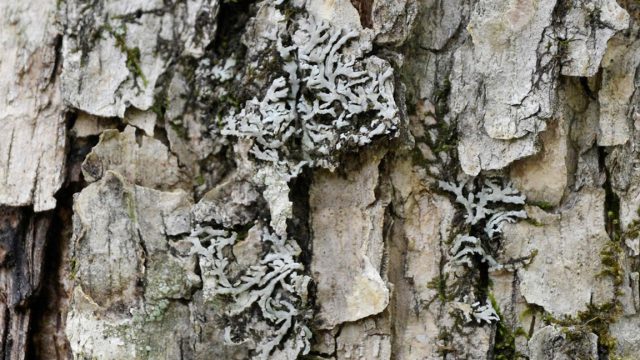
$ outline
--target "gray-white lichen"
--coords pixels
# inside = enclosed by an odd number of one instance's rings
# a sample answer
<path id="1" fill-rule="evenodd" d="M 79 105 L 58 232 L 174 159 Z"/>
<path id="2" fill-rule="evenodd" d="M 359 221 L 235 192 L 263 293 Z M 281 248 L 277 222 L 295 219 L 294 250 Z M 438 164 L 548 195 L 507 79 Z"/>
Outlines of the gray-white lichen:
<path id="1" fill-rule="evenodd" d="M 492 256 L 484 250 L 480 239 L 474 236 L 464 235 L 458 235 L 449 251 L 452 256 L 450 264 L 458 266 L 461 265 L 465 265 L 470 268 L 473 268 L 473 257 L 478 256 L 481 260 L 481 262 L 485 262 L 492 268 L 499 268 L 500 266 Z"/>
<path id="2" fill-rule="evenodd" d="M 440 181 L 438 186 L 442 189 L 455 195 L 455 201 L 465 208 L 465 224 L 481 229 L 476 233 L 458 234 L 449 250 L 450 259 L 446 266 L 446 270 L 453 271 L 456 267 L 465 266 L 469 269 L 474 269 L 476 259 L 488 266 L 490 270 L 497 270 L 503 268 L 490 253 L 491 244 L 502 232 L 503 225 L 528 217 L 524 210 L 507 209 L 507 205 L 524 205 L 525 197 L 509 183 L 502 186 L 495 180 L 485 180 L 478 190 L 471 181 L 456 184 Z M 468 305 L 469 295 L 465 295 L 463 302 L 456 302 L 456 307 L 461 310 L 468 323 L 474 318 L 478 323 L 499 321 L 499 318 L 489 301 L 485 301 L 484 305 L 477 301 Z"/>
<path id="3" fill-rule="evenodd" d="M 488 301 L 484 304 L 477 301 L 471 304 L 468 304 L 469 301 L 468 296 L 465 296 L 462 302 L 454 302 L 453 306 L 461 312 L 467 324 L 474 321 L 478 324 L 485 323 L 492 323 L 500 320 L 500 318 L 490 302 Z"/>
<path id="4" fill-rule="evenodd" d="M 253 97 L 237 111 L 231 110 L 222 120 L 220 135 L 238 138 L 239 143 L 249 143 L 255 170 L 252 181 L 265 187 L 263 194 L 269 208 L 273 233 L 265 227 L 262 231 L 262 241 L 269 244 L 269 250 L 259 262 L 248 267 L 239 279 L 229 277 L 228 251 L 236 242 L 236 234 L 223 230 L 199 229 L 190 237 L 194 252 L 200 258 L 204 282 L 204 293 L 213 297 L 221 295 L 232 296 L 236 305 L 228 311 L 230 316 L 239 316 L 257 307 L 261 317 L 258 324 L 253 322 L 251 335 L 245 330 L 231 326 L 226 329 L 226 339 L 230 344 L 252 338 L 256 342 L 255 351 L 259 358 L 294 358 L 309 351 L 310 330 L 299 320 L 305 317 L 306 288 L 310 278 L 303 274 L 303 268 L 296 258 L 300 251 L 295 241 L 286 239 L 287 221 L 292 215 L 292 206 L 288 198 L 288 182 L 306 166 L 335 169 L 342 154 L 369 144 L 376 138 L 395 136 L 400 120 L 394 97 L 393 69 L 386 61 L 374 56 L 366 56 L 363 49 L 370 48 L 371 43 L 363 45 L 357 30 L 341 28 L 310 15 L 299 15 L 287 20 L 278 8 L 270 8 L 271 19 L 278 19 L 280 23 L 269 37 L 278 54 L 278 60 L 281 64 L 276 78 L 271 80 L 262 97 Z M 223 82 L 233 77 L 234 60 L 228 60 L 213 71 L 211 77 Z M 263 334 L 256 341 L 255 332 Z"/>
<path id="5" fill-rule="evenodd" d="M 212 301 L 225 296 L 231 297 L 232 301 L 230 307 L 226 312 L 230 319 L 250 319 L 251 326 L 242 327 L 235 324 L 228 325 L 225 329 L 225 343 L 234 344 L 252 340 L 255 344 L 256 359 L 276 358 L 281 359 L 294 359 L 299 355 L 309 353 L 311 333 L 304 321 L 307 316 L 306 310 L 307 290 L 311 278 L 303 274 L 304 266 L 297 259 L 301 251 L 296 242 L 274 234 L 266 227 L 257 224 L 249 231 L 258 236 L 263 247 L 268 248 L 256 262 L 237 269 L 231 267 L 233 248 L 239 240 L 237 232 L 205 226 L 197 226 L 185 240 L 192 245 L 189 254 L 198 256 L 203 282 L 203 292 L 205 299 Z M 259 313 L 258 317 L 254 316 L 254 309 Z M 276 348 L 282 344 L 282 350 Z"/>
<path id="6" fill-rule="evenodd" d="M 456 197 L 455 201 L 464 206 L 466 211 L 465 220 L 467 224 L 475 225 L 481 220 L 485 219 L 489 214 L 500 215 L 503 221 L 510 217 L 526 217 L 525 212 L 512 213 L 509 217 L 509 213 L 500 209 L 499 203 L 524 205 L 525 200 L 525 196 L 520 194 L 518 190 L 514 188 L 509 184 L 503 187 L 491 180 L 484 180 L 484 186 L 478 192 L 468 191 L 466 195 L 464 189 L 470 185 L 468 182 L 463 182 L 457 185 L 441 181 L 439 183 L 439 187 L 455 195 Z M 491 204 L 497 205 L 497 207 L 487 207 Z"/>
<path id="7" fill-rule="evenodd" d="M 275 45 L 283 62 L 281 72 L 287 75 L 274 79 L 262 99 L 253 98 L 237 113 L 233 112 L 224 118 L 223 135 L 253 139 L 255 143 L 251 152 L 259 159 L 265 161 L 300 160 L 312 165 L 333 169 L 336 165 L 337 158 L 341 152 L 368 144 L 376 137 L 394 135 L 399 125 L 398 111 L 394 98 L 393 69 L 386 61 L 374 56 L 364 56 L 358 46 L 358 31 L 342 29 L 309 15 L 295 19 L 289 28 L 294 30 L 284 31 L 279 34 Z"/>

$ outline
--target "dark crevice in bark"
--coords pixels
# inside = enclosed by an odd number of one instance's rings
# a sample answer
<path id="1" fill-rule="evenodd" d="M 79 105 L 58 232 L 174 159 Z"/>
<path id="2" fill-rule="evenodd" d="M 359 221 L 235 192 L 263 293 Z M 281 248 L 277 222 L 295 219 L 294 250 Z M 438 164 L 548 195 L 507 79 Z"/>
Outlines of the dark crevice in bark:
<path id="1" fill-rule="evenodd" d="M 391 180 L 392 162 L 395 158 L 394 154 L 390 153 L 385 155 L 381 160 L 378 166 L 378 183 L 374 190 L 376 201 L 374 204 L 381 202 L 386 205 L 384 209 L 384 216 L 382 226 L 382 237 L 383 244 L 379 272 L 382 278 L 386 281 L 388 281 L 388 274 L 390 259 L 390 247 L 392 228 L 394 220 L 392 214 L 391 201 L 392 187 Z"/>
<path id="2" fill-rule="evenodd" d="M 55 83 L 58 76 L 60 72 L 59 71 L 62 64 L 62 42 L 63 38 L 61 34 L 60 34 L 55 37 L 54 43 L 55 53 L 54 62 L 48 84 L 46 85 L 48 86 Z"/>
<path id="3" fill-rule="evenodd" d="M 605 204 L 604 208 L 605 212 L 604 214 L 607 233 L 612 240 L 616 239 L 621 230 L 618 222 L 620 210 L 620 202 L 618 197 L 613 190 L 613 187 L 611 181 L 611 174 L 606 164 L 606 158 L 608 154 L 606 147 L 598 147 L 598 151 L 599 159 L 598 157 L 600 171 L 605 172 L 605 181 L 603 185 L 605 192 Z"/>
<path id="4" fill-rule="evenodd" d="M 406 290 L 407 283 L 411 281 L 410 277 L 405 276 L 405 271 L 407 251 L 407 240 L 402 231 L 404 220 L 401 214 L 403 205 L 402 200 L 392 195 L 392 200 L 385 213 L 385 224 L 387 224 L 386 216 L 390 217 L 388 233 L 384 231 L 384 240 L 387 245 L 389 262 L 387 277 L 390 283 L 394 284 L 394 291 L 391 291 L 388 308 L 390 313 L 391 325 L 390 329 L 391 341 L 391 353 L 396 354 L 400 353 L 403 345 L 400 336 L 406 329 L 406 323 L 402 320 L 407 316 L 403 310 L 408 308 L 408 304 L 403 304 L 399 296 Z M 392 194 L 396 189 L 391 187 Z"/>
<path id="5" fill-rule="evenodd" d="M 579 81 L 582 88 L 584 92 L 591 100 L 596 101 L 597 101 L 597 93 L 594 93 L 589 84 L 589 78 L 585 77 L 579 77 Z M 601 81 L 601 76 L 602 72 L 601 71 L 595 76 L 599 76 Z"/>
<path id="6" fill-rule="evenodd" d="M 288 237 L 295 240 L 301 248 L 302 252 L 299 258 L 304 265 L 306 270 L 310 271 L 311 260 L 313 251 L 311 238 L 310 219 L 309 191 L 312 179 L 312 171 L 306 166 L 300 174 L 289 182 L 289 199 L 292 204 L 292 210 L 293 216 L 287 220 L 287 227 Z"/>
<path id="7" fill-rule="evenodd" d="M 239 48 L 245 46 L 239 41 L 239 36 L 243 33 L 247 22 L 252 16 L 251 6 L 256 2 L 253 0 L 239 0 L 237 1 L 225 1 L 221 2 L 218 15 L 218 21 L 215 39 L 212 41 L 207 50 L 213 50 L 223 58 L 229 56 Z"/>
<path id="8" fill-rule="evenodd" d="M 36 213 L 29 207 L 15 208 L 3 206 L 0 210 L 0 247 L 4 253 L 0 266 L 0 287 L 5 313 L 2 326 L 4 330 L 2 347 L 4 359 L 24 359 L 30 350 L 30 338 L 33 332 L 31 325 L 32 321 L 32 309 L 39 292 L 43 277 L 42 266 L 47 231 L 51 221 L 51 212 Z"/>
<path id="9" fill-rule="evenodd" d="M 611 241 L 614 243 L 620 242 L 621 227 L 619 222 L 620 214 L 620 201 L 613 189 L 610 170 L 607 166 L 607 157 L 609 154 L 609 148 L 605 147 L 598 147 L 598 163 L 600 171 L 605 173 L 605 180 L 603 187 L 605 191 L 604 216 L 605 227 Z M 605 322 L 599 326 L 593 326 L 592 331 L 598 335 L 598 359 L 605 360 L 609 359 L 609 354 L 612 349 L 607 343 L 603 343 L 603 339 L 608 340 L 610 337 L 608 330 L 609 323 L 615 320 L 618 315 L 615 310 L 615 307 L 619 302 L 618 296 L 619 288 L 619 284 L 616 284 L 614 279 L 614 298 L 612 302 L 614 309 L 609 313 L 607 318 L 599 318 L 599 322 Z M 617 258 L 620 254 L 611 254 Z M 601 250 L 601 256 L 605 250 Z"/>
<path id="10" fill-rule="evenodd" d="M 10 358 L 11 341 L 9 335 L 10 337 L 10 329 L 9 324 L 11 323 L 7 320 L 10 319 L 10 315 L 9 308 L 5 306 L 3 312 L 4 322 L 3 331 L 1 339 L 2 351 L 2 359 L 6 359 Z"/>
<path id="11" fill-rule="evenodd" d="M 147 286 L 147 271 L 149 268 L 149 258 L 150 256 L 142 233 L 140 229 L 141 228 L 137 228 L 138 245 L 140 246 L 140 250 L 139 254 L 135 254 L 141 259 L 142 265 L 137 269 L 137 273 L 141 275 L 137 280 L 136 289 L 139 294 L 140 298 L 142 298 L 144 303 L 147 303 L 146 292 L 145 290 Z M 134 212 L 136 211 L 134 207 Z"/>
<path id="12" fill-rule="evenodd" d="M 63 284 L 63 268 L 66 262 L 66 251 L 72 232 L 71 220 L 73 212 L 72 207 L 74 187 L 63 188 L 56 196 L 58 206 L 51 214 L 51 225 L 47 234 L 42 267 L 42 288 L 38 296 L 34 299 L 32 309 L 32 327 L 26 359 L 65 359 L 69 356 L 65 338 L 61 336 L 64 332 L 67 294 Z"/>
<path id="13" fill-rule="evenodd" d="M 373 7 L 374 0 L 351 0 L 351 2 L 358 12 L 359 13 L 360 21 L 361 25 L 365 28 L 373 28 L 373 21 L 372 17 Z"/>
<path id="14" fill-rule="evenodd" d="M 74 194 L 78 193 L 87 185 L 83 178 L 81 171 L 81 165 L 87 155 L 99 140 L 98 135 L 85 138 L 76 138 L 71 136 L 67 139 L 65 179 L 64 186 L 56 193 L 56 209 L 46 214 L 50 218 L 51 224 L 46 233 L 46 241 L 41 268 L 42 274 L 40 291 L 33 301 L 32 310 L 32 322 L 26 359 L 69 359 L 71 355 L 67 340 L 64 334 L 64 329 L 66 318 L 68 290 L 65 286 L 65 278 L 68 274 L 69 259 L 67 254 L 69 242 L 73 231 L 72 227 L 73 205 Z M 77 118 L 77 113 L 69 112 L 66 120 L 68 135 Z"/>
<path id="15" fill-rule="evenodd" d="M 309 199 L 313 173 L 311 169 L 305 167 L 297 177 L 292 178 L 289 184 L 289 199 L 292 204 L 292 217 L 287 220 L 287 237 L 296 241 L 302 250 L 298 260 L 304 265 L 304 270 L 306 274 L 311 274 L 311 264 L 313 251 L 310 221 L 310 206 Z M 308 299 L 307 308 L 316 313 L 317 309 L 316 298 L 316 288 L 315 284 L 312 280 L 308 287 Z"/>

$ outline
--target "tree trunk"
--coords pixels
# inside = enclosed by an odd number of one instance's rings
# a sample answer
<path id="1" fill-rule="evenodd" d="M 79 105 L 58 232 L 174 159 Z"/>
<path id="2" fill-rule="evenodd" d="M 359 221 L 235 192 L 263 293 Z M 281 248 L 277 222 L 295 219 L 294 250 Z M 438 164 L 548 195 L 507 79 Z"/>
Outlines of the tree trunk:
<path id="1" fill-rule="evenodd" d="M 312 0 L 154 0 L 30 0 L 0 2 L 0 131 L 0 341 L 3 359 L 627 359 L 640 358 L 640 152 L 640 78 L 640 2 L 621 0 Z"/>

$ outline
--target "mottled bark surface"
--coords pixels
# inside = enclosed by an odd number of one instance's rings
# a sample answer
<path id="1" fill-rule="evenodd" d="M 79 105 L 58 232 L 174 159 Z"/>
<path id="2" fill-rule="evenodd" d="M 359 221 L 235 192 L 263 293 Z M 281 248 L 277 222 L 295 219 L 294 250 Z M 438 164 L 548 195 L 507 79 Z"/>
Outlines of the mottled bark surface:
<path id="1" fill-rule="evenodd" d="M 640 109 L 640 78 L 640 4 L 624 0 L 182 0 L 30 0 L 0 2 L 0 159 L 0 342 L 2 359 L 630 359 L 640 359 Z"/>

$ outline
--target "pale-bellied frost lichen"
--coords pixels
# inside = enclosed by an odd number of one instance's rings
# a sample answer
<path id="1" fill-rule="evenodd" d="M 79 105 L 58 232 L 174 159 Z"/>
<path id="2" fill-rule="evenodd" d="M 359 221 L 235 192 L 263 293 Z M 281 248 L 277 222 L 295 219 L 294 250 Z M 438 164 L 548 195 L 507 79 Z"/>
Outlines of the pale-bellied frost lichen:
<path id="1" fill-rule="evenodd" d="M 466 265 L 472 267 L 472 256 L 477 255 L 493 269 L 501 267 L 489 253 L 485 251 L 482 245 L 481 237 L 485 237 L 487 241 L 493 241 L 497 235 L 501 234 L 503 225 L 508 222 L 512 223 L 527 216 L 525 210 L 509 210 L 504 208 L 504 204 L 523 205 L 526 198 L 510 185 L 500 186 L 496 181 L 486 180 L 483 187 L 477 192 L 465 191 L 465 187 L 471 184 L 464 182 L 458 185 L 440 181 L 439 188 L 452 193 L 456 196 L 455 201 L 463 206 L 466 212 L 465 217 L 465 224 L 474 225 L 484 222 L 480 236 L 474 236 L 470 234 L 458 236 L 450 250 L 454 263 Z"/>
<path id="2" fill-rule="evenodd" d="M 459 184 L 453 184 L 441 181 L 438 183 L 440 188 L 455 195 L 455 201 L 463 206 L 465 213 L 463 218 L 469 232 L 462 234 L 458 234 L 449 250 L 451 258 L 446 265 L 446 269 L 454 271 L 458 267 L 465 267 L 471 271 L 478 262 L 486 264 L 490 270 L 498 270 L 503 268 L 491 254 L 494 243 L 498 241 L 505 223 L 511 223 L 528 216 L 524 210 L 519 209 L 525 202 L 525 196 L 520 193 L 508 183 L 503 186 L 494 180 L 485 180 L 481 185 L 475 186 L 473 181 L 463 182 Z M 483 306 L 478 300 L 469 305 L 469 296 L 465 294 L 463 302 L 456 302 L 456 306 L 463 314 L 468 322 L 474 319 L 479 323 L 484 322 L 491 323 L 500 319 L 488 300 Z"/>
<path id="3" fill-rule="evenodd" d="M 492 323 L 500 320 L 500 318 L 490 301 L 488 301 L 484 304 L 478 301 L 477 301 L 469 305 L 469 296 L 464 296 L 463 300 L 458 302 L 453 302 L 453 306 L 462 314 L 466 323 L 470 323 L 474 321 L 478 324 L 485 323 Z"/>
<path id="4" fill-rule="evenodd" d="M 230 345 L 252 340 L 255 344 L 256 359 L 278 358 L 283 359 L 294 359 L 309 352 L 311 333 L 305 323 L 309 314 L 304 310 L 307 300 L 307 289 L 311 278 L 303 274 L 304 266 L 297 259 L 301 251 L 296 242 L 274 234 L 266 227 L 256 224 L 249 232 L 259 237 L 263 249 L 260 259 L 254 263 L 238 267 L 237 263 L 232 265 L 233 257 L 229 257 L 238 241 L 238 233 L 228 230 L 214 228 L 210 226 L 199 226 L 184 240 L 191 245 L 189 254 L 198 256 L 203 282 L 203 296 L 211 302 L 220 297 L 230 297 L 229 307 L 225 313 L 233 323 L 225 327 L 225 341 Z"/>
<path id="5" fill-rule="evenodd" d="M 398 111 L 394 98 L 393 69 L 386 61 L 374 56 L 363 56 L 357 46 L 358 31 L 341 29 L 308 15 L 297 19 L 289 28 L 295 29 L 292 34 L 286 32 L 279 35 L 276 45 L 283 64 L 281 70 L 285 75 L 274 79 L 262 99 L 254 98 L 248 101 L 238 113 L 232 112 L 224 118 L 221 133 L 225 135 L 253 139 L 255 143 L 252 152 L 258 159 L 269 161 L 279 160 L 304 161 L 310 165 L 334 169 L 340 153 L 366 145 L 377 137 L 394 135 L 399 125 Z"/>
<path id="6" fill-rule="evenodd" d="M 517 204 L 521 205 L 525 203 L 525 196 L 520 194 L 517 189 L 514 189 L 510 183 L 503 187 L 491 180 L 485 180 L 484 185 L 479 192 L 467 191 L 466 196 L 464 190 L 469 184 L 467 181 L 457 185 L 441 181 L 439 183 L 439 187 L 444 190 L 453 193 L 456 197 L 455 201 L 464 206 L 467 213 L 465 216 L 465 222 L 469 224 L 474 225 L 481 220 L 485 219 L 487 215 L 505 213 L 499 209 L 499 203 L 510 204 Z M 493 204 L 498 207 L 489 207 Z"/>
<path id="7" fill-rule="evenodd" d="M 298 175 L 304 166 L 332 169 L 338 166 L 343 155 L 360 148 L 379 138 L 396 136 L 400 122 L 399 111 L 394 99 L 393 67 L 386 61 L 365 52 L 372 47 L 371 39 L 361 39 L 359 30 L 340 28 L 304 12 L 296 12 L 286 17 L 275 5 L 265 3 L 254 20 L 257 27 L 268 28 L 257 35 L 250 31 L 247 36 L 261 37 L 255 48 L 246 51 L 254 56 L 239 57 L 237 61 L 251 61 L 247 66 L 256 71 L 246 78 L 235 72 L 236 60 L 231 58 L 200 75 L 225 84 L 247 80 L 263 89 L 235 110 L 233 106 L 222 107 L 222 117 L 211 132 L 230 138 L 238 138 L 234 150 L 250 152 L 249 162 L 243 165 L 249 181 L 264 189 L 263 196 L 269 208 L 270 227 L 256 225 L 249 232 L 260 232 L 263 250 L 259 261 L 238 270 L 239 264 L 232 253 L 239 242 L 234 231 L 200 224 L 188 239 L 192 254 L 199 258 L 203 281 L 203 294 L 211 300 L 228 298 L 228 319 L 244 319 L 226 327 L 227 343 L 253 341 L 257 358 L 293 359 L 308 352 L 311 334 L 305 323 L 309 315 L 306 305 L 307 287 L 310 280 L 297 258 L 301 251 L 294 239 L 287 238 L 287 221 L 292 215 L 292 205 L 289 199 L 289 181 Z M 229 95 L 233 92 L 229 84 Z"/>

